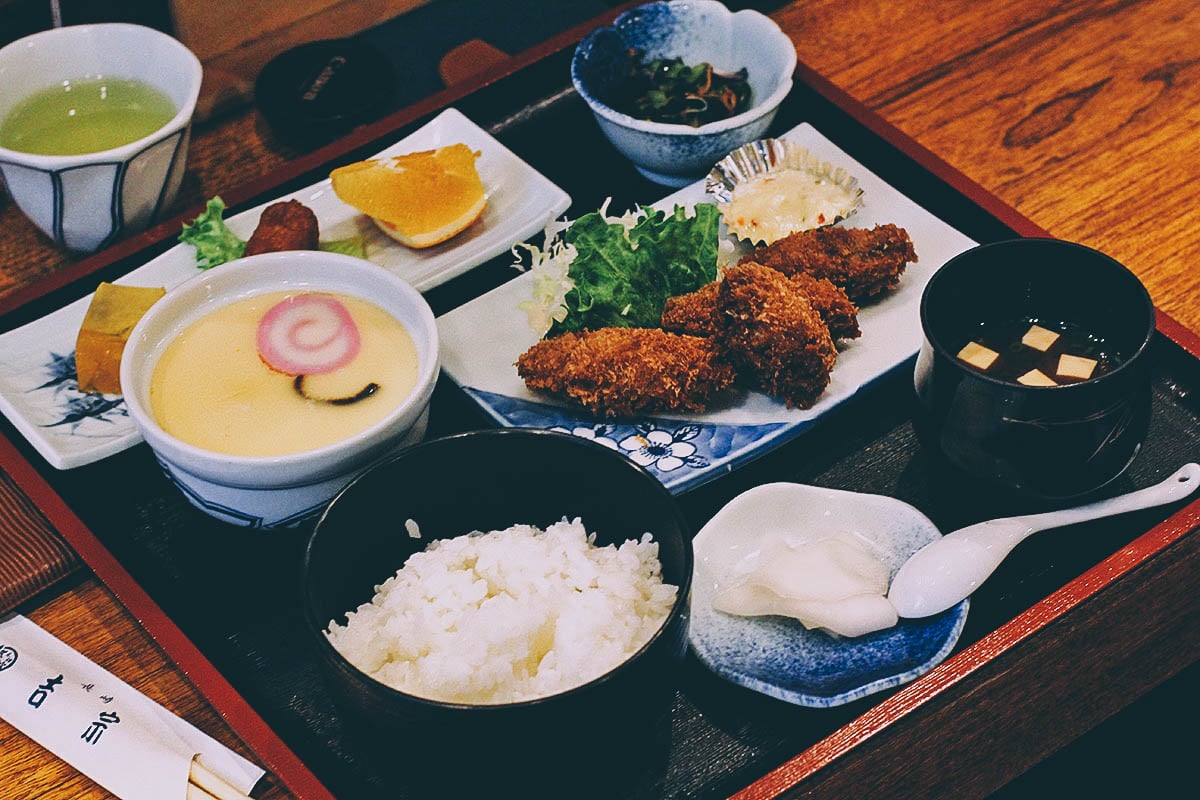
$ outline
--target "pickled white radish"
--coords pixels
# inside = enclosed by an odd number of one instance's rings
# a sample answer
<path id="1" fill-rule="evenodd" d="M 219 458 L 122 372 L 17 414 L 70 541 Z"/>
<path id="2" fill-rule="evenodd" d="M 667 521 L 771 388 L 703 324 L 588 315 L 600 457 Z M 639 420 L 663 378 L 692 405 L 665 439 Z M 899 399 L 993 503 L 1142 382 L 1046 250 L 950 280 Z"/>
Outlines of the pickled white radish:
<path id="1" fill-rule="evenodd" d="M 334 297 L 315 293 L 304 293 L 291 296 L 270 308 L 263 316 L 258 326 L 256 344 L 260 358 L 274 370 L 292 376 L 323 374 L 339 369 L 354 359 L 361 347 L 361 336 L 347 308 Z"/>
<path id="2" fill-rule="evenodd" d="M 787 616 L 798 620 L 808 629 L 819 628 L 840 636 L 855 637 L 894 626 L 898 621 L 897 612 L 885 596 L 873 594 L 860 594 L 843 597 L 836 600 L 801 599 L 780 597 L 762 586 L 747 583 L 731 587 L 717 596 L 713 606 L 719 611 L 740 616 Z"/>
<path id="3" fill-rule="evenodd" d="M 798 619 L 808 628 L 821 628 L 838 635 L 855 636 L 894 626 L 898 619 L 896 610 L 885 597 L 890 577 L 888 567 L 847 533 L 792 545 L 781 536 L 769 537 L 760 549 L 738 570 L 741 574 L 728 585 L 718 590 L 712 605 L 719 611 L 742 616 L 782 615 Z"/>
<path id="4" fill-rule="evenodd" d="M 781 597 L 826 599 L 835 600 L 852 595 L 866 593 L 886 594 L 889 580 L 888 568 L 851 538 L 835 535 L 791 547 L 781 538 L 774 539 L 771 553 L 760 567 L 758 580 Z"/>

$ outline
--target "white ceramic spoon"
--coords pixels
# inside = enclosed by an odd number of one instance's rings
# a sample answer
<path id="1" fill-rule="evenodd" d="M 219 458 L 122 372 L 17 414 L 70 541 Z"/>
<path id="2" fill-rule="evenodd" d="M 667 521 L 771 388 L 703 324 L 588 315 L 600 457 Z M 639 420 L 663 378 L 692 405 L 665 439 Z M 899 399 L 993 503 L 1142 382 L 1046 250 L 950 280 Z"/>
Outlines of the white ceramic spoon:
<path id="1" fill-rule="evenodd" d="M 1186 497 L 1200 485 L 1200 464 L 1189 463 L 1162 482 L 1144 489 L 1078 507 L 1058 511 L 985 521 L 953 532 L 922 547 L 903 564 L 892 579 L 888 597 L 901 617 L 914 618 L 930 616 L 953 606 L 976 590 L 1017 544 L 1035 532 L 1162 505 Z"/>

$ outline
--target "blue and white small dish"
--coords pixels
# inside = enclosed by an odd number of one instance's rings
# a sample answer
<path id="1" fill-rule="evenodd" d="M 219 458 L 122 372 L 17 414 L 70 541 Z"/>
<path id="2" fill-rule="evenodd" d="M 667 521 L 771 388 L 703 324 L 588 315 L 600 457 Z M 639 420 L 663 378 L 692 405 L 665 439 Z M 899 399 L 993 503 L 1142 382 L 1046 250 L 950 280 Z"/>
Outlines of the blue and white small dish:
<path id="1" fill-rule="evenodd" d="M 714 673 L 738 685 L 792 704 L 811 707 L 834 707 L 907 683 L 931 670 L 952 652 L 966 621 L 969 599 L 931 618 L 901 619 L 896 626 L 857 637 L 836 637 L 822 630 L 810 630 L 797 620 L 782 616 L 739 617 L 714 610 L 712 601 L 717 591 L 734 579 L 738 566 L 771 536 L 782 536 L 795 545 L 840 532 L 852 535 L 889 568 L 890 577 L 919 548 L 942 535 L 931 521 L 912 506 L 890 497 L 790 483 L 761 484 L 731 500 L 699 532 L 693 540 L 695 570 L 693 580 L 692 618 L 689 633 L 692 652 Z"/>
<path id="2" fill-rule="evenodd" d="M 588 104 L 609 141 L 646 177 L 657 183 L 678 188 L 703 177 L 717 161 L 742 144 L 763 137 L 791 86 L 797 59 L 793 43 L 770 18 L 752 9 L 733 12 L 717 0 L 671 0 L 634 7 L 618 16 L 612 25 L 594 30 L 578 44 L 570 69 L 575 89 Z M 751 108 L 732 117 L 696 127 L 641 120 L 610 108 L 603 100 L 611 84 L 622 75 L 632 49 L 641 50 L 647 58 L 681 58 L 690 66 L 706 62 L 722 73 L 746 68 L 752 92 Z"/>

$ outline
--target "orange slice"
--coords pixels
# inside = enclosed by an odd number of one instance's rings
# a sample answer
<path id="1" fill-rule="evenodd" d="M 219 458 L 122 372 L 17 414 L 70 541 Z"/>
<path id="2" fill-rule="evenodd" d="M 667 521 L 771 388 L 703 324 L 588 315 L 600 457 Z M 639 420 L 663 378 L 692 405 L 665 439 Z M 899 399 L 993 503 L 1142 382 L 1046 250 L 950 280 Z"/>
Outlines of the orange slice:
<path id="1" fill-rule="evenodd" d="M 330 176 L 333 188 L 339 198 L 375 220 L 381 229 L 391 237 L 410 247 L 421 248 L 441 243 L 464 230 L 481 215 L 486 205 L 484 188 L 475 166 L 479 154 L 460 142 L 437 149 L 381 159 L 361 161 L 333 170 Z"/>

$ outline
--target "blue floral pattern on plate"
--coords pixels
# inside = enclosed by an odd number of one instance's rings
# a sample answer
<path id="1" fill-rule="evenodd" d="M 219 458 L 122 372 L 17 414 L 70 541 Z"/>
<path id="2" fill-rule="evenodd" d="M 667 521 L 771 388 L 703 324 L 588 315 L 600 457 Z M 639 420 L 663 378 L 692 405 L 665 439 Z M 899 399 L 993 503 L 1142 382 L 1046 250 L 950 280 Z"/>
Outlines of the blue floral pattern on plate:
<path id="1" fill-rule="evenodd" d="M 672 492 L 680 493 L 707 480 L 713 469 L 732 469 L 735 464 L 755 454 L 764 441 L 785 431 L 787 424 L 782 422 L 751 425 L 734 425 L 659 419 L 642 419 L 634 421 L 597 421 L 568 408 L 535 402 L 465 387 L 466 392 L 504 423 L 516 427 L 551 429 L 590 439 L 620 452 L 656 475 Z"/>
<path id="2" fill-rule="evenodd" d="M 78 386 L 74 352 L 67 355 L 50 352 L 48 361 L 43 368 L 48 378 L 45 382 L 31 388 L 29 393 L 44 392 L 50 396 L 44 401 L 50 414 L 50 421 L 41 423 L 45 428 L 68 427 L 73 431 L 77 431 L 90 420 L 110 425 L 116 420 L 128 416 L 120 397 L 81 391 Z"/>
<path id="3" fill-rule="evenodd" d="M 120 451 L 139 440 L 121 396 L 84 392 L 78 388 L 72 337 L 59 348 L 39 335 L 10 335 L 0 355 L 0 405 L 16 427 L 34 444 L 60 444 L 69 449 L 82 450 L 104 457 Z M 87 300 L 68 306 L 73 309 Z M 82 316 L 86 305 L 77 309 Z"/>

